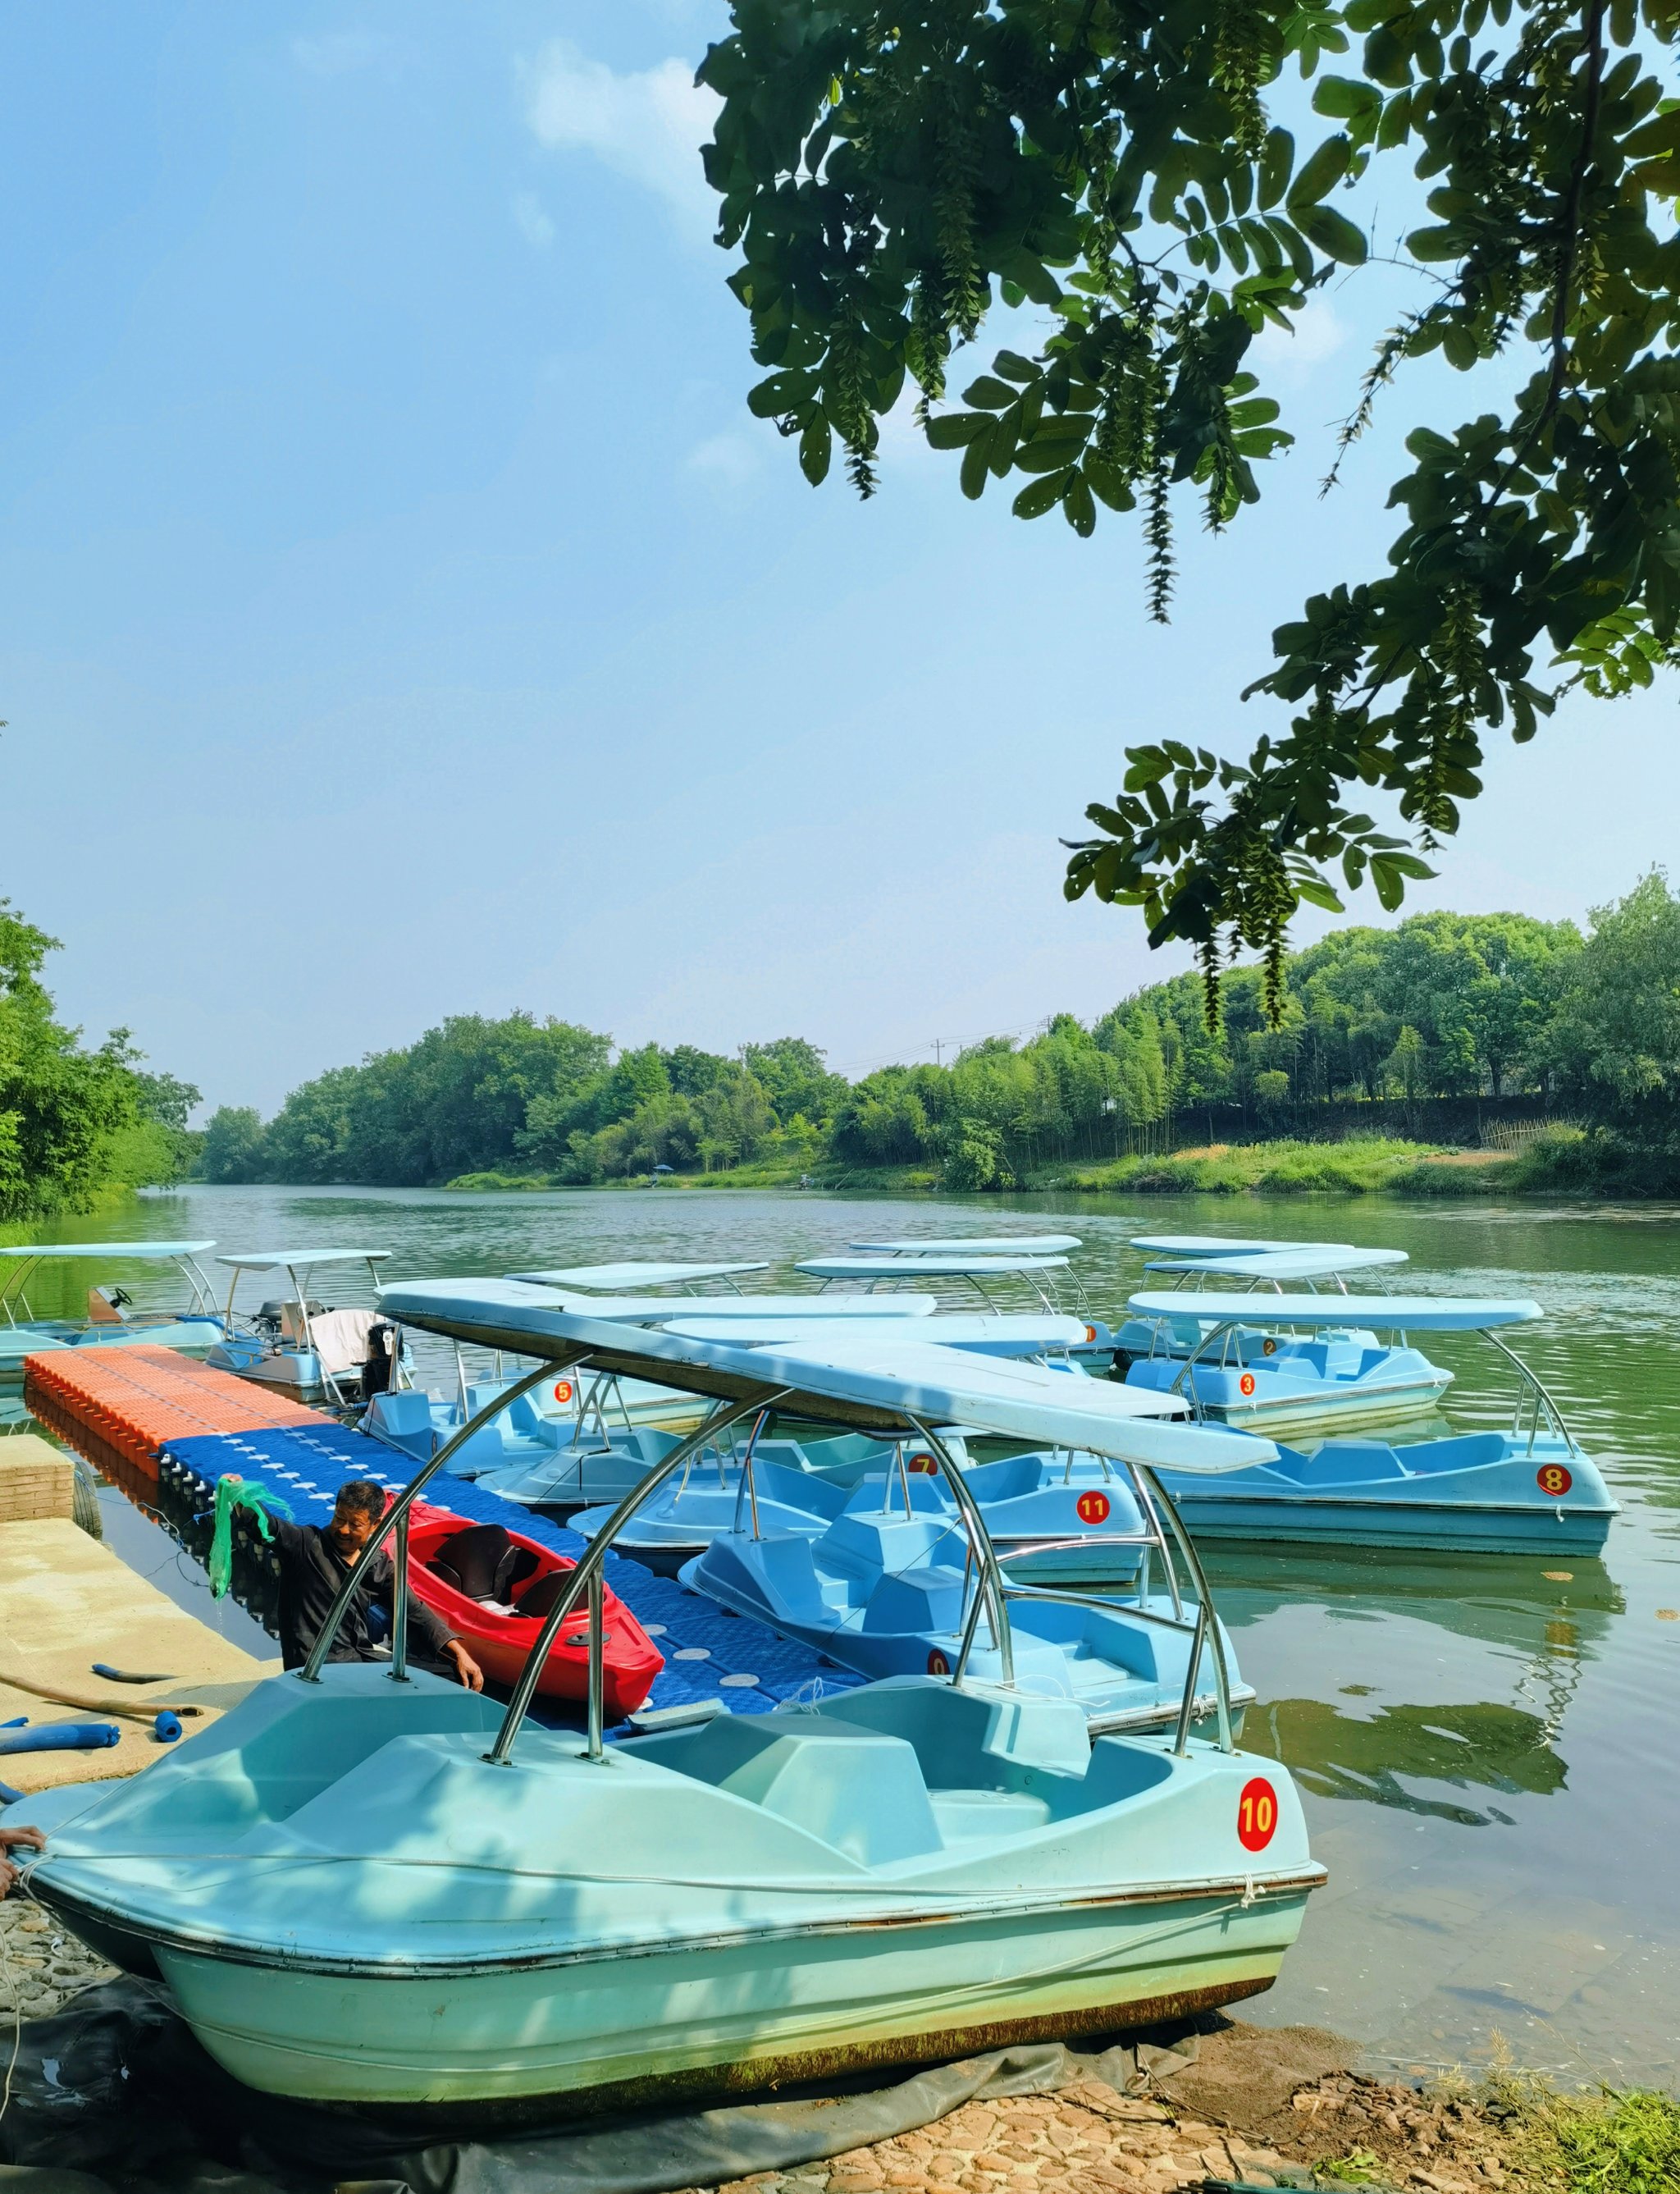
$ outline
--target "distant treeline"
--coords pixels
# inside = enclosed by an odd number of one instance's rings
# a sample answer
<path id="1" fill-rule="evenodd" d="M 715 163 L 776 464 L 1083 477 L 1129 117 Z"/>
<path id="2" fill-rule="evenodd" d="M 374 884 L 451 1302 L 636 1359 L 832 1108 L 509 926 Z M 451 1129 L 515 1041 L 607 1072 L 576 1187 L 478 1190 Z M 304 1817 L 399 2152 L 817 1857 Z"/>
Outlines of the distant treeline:
<path id="1" fill-rule="evenodd" d="M 1349 927 L 1290 957 L 1282 1026 L 1265 1025 L 1259 970 L 1236 968 L 1223 978 L 1218 1030 L 1207 1026 L 1203 985 L 1188 974 L 1146 988 L 1089 1025 L 1061 1014 L 1027 1042 L 992 1038 L 944 1064 L 884 1067 L 850 1083 L 802 1038 L 747 1045 L 732 1059 L 685 1045 L 615 1051 L 609 1037 L 553 1018 L 455 1016 L 410 1047 L 329 1071 L 295 1090 L 266 1126 L 254 1109 L 222 1108 L 204 1134 L 199 1169 L 207 1180 L 427 1185 L 471 1174 L 519 1173 L 579 1185 L 668 1169 L 691 1174 L 778 1161 L 785 1169 L 929 1168 L 951 1188 L 1005 1186 L 1058 1159 L 1098 1157 L 1207 1108 L 1237 1108 L 1258 1131 L 1311 1134 L 1313 1107 L 1372 1100 L 1540 1094 L 1568 1115 L 1656 1148 L 1680 1139 L 1680 904 L 1654 872 L 1616 906 L 1596 911 L 1588 931 L 1517 915 L 1414 916 L 1392 930 Z"/>
<path id="2" fill-rule="evenodd" d="M 59 945 L 0 899 L 0 1220 L 13 1221 L 61 1210 L 85 1210 L 107 1192 L 183 1179 L 195 1157 L 198 1140 L 186 1128 L 200 1092 L 170 1075 L 144 1072 L 127 1030 L 115 1030 L 97 1048 L 83 1046 L 79 1031 L 63 1026 L 41 977 L 46 958 Z"/>

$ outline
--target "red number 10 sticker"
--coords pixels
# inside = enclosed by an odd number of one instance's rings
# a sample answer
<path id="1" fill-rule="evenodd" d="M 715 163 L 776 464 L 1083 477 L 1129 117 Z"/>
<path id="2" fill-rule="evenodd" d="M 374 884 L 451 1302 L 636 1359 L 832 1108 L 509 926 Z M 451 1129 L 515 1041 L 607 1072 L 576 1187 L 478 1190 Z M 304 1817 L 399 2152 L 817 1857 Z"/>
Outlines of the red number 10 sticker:
<path id="1" fill-rule="evenodd" d="M 1082 1521 L 1089 1525 L 1098 1525 L 1106 1520 L 1110 1512 L 1110 1504 L 1107 1496 L 1099 1491 L 1087 1490 L 1080 1495 L 1075 1504 L 1076 1513 Z"/>
<path id="2" fill-rule="evenodd" d="M 1537 1483 L 1542 1490 L 1552 1496 L 1562 1496 L 1570 1490 L 1573 1482 L 1572 1473 L 1561 1463 L 1548 1463 L 1537 1472 Z"/>
<path id="3" fill-rule="evenodd" d="M 1276 1791 L 1268 1779 L 1255 1777 L 1244 1786 L 1239 1800 L 1237 1829 L 1238 1838 L 1244 1849 L 1255 1852 L 1264 1848 L 1271 1840 L 1277 1824 L 1278 1807 Z"/>

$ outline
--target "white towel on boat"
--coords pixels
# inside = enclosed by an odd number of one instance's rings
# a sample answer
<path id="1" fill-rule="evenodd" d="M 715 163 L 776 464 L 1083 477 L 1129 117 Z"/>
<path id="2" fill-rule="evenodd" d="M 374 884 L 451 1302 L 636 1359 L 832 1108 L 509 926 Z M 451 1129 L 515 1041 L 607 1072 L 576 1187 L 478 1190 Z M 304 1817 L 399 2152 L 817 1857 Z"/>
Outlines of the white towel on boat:
<path id="1" fill-rule="evenodd" d="M 310 1322 L 315 1348 L 324 1371 L 335 1376 L 358 1368 L 369 1357 L 369 1334 L 379 1318 L 376 1312 L 363 1307 L 325 1311 L 312 1317 Z"/>

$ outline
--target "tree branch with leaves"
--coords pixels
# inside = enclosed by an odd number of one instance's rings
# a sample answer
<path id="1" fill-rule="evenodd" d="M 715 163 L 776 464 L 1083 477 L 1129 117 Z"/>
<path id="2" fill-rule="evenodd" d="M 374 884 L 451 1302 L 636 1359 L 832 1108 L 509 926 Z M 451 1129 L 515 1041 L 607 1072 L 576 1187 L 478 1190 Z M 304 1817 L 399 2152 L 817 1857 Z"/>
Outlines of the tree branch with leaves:
<path id="1" fill-rule="evenodd" d="M 1385 163 L 1408 164 L 1432 215 L 1399 250 L 1436 292 L 1385 337 L 1342 439 L 1350 444 L 1411 362 L 1436 353 L 1464 374 L 1529 348 L 1536 368 L 1516 400 L 1444 434 L 1420 428 L 1406 440 L 1413 467 L 1389 498 L 1404 514 L 1382 575 L 1333 585 L 1274 634 L 1274 663 L 1249 686 L 1294 712 L 1240 762 L 1170 739 L 1128 750 L 1121 792 L 1087 810 L 1097 834 L 1071 846 L 1065 891 L 1143 909 L 1152 942 L 1194 945 L 1216 1010 L 1218 970 L 1241 945 L 1264 956 L 1276 1012 L 1287 924 L 1303 900 L 1334 910 L 1368 879 L 1391 910 L 1478 793 L 1490 733 L 1528 742 L 1570 687 L 1614 698 L 1680 659 L 1680 108 L 1670 78 L 1680 0 L 734 0 L 732 35 L 712 47 L 698 74 L 723 100 L 706 161 L 762 377 L 748 402 L 794 441 L 807 479 L 823 481 L 838 444 L 857 491 L 874 492 L 880 422 L 911 385 L 927 441 L 954 456 L 966 497 L 1020 476 L 1012 507 L 1025 520 L 1058 512 L 1086 538 L 1104 511 L 1140 514 L 1150 617 L 1169 616 L 1175 496 L 1193 490 L 1215 531 L 1259 500 L 1256 467 L 1290 441 L 1246 356 L 1267 323 L 1290 328 L 1314 290 L 1369 256 L 1365 231 L 1335 204 Z M 1042 307 L 1052 325 L 1035 347 L 1002 349 L 950 404 L 953 361 L 996 306 Z M 1287 68 L 1312 83 L 1312 109 L 1334 126 L 1305 152 L 1266 110 Z M 1407 835 L 1383 830 L 1362 802 L 1390 795 Z"/>

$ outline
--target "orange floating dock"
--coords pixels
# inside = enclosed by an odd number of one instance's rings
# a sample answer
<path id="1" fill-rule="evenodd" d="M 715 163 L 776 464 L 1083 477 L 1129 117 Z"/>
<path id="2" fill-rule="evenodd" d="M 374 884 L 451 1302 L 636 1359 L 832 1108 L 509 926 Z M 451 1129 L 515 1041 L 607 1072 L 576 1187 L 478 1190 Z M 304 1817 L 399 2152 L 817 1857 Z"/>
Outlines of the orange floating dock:
<path id="1" fill-rule="evenodd" d="M 155 1480 L 162 1449 L 173 1439 L 321 1423 L 321 1414 L 261 1387 L 159 1347 L 137 1344 L 36 1353 L 25 1358 L 25 1406 L 95 1463 L 103 1466 L 105 1456 L 89 1451 L 89 1441 Z"/>

